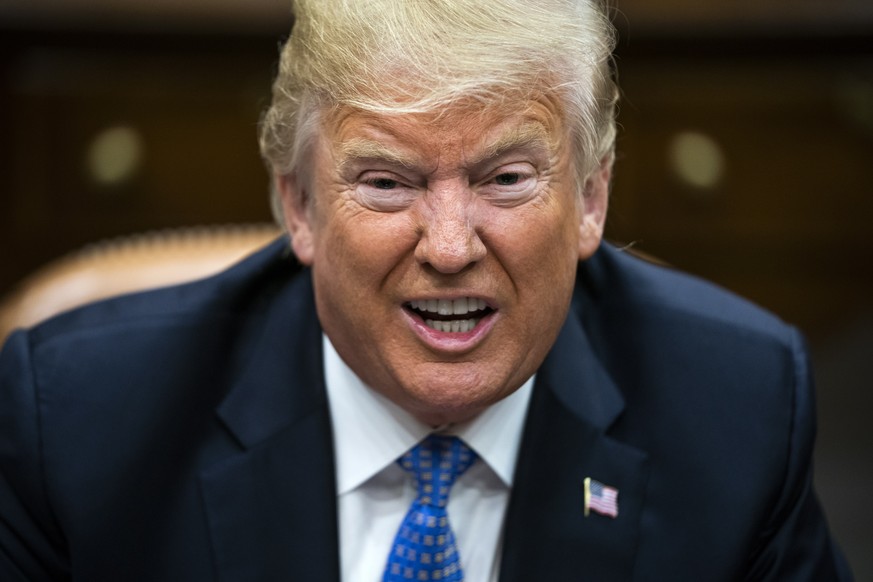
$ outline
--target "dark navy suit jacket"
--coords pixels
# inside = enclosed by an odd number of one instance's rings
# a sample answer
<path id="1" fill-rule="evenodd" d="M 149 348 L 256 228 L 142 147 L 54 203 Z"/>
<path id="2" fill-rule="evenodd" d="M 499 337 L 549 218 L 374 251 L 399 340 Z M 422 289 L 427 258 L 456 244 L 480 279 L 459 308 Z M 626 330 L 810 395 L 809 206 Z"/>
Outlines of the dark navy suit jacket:
<path id="1" fill-rule="evenodd" d="M 331 430 L 322 369 L 321 336 L 308 272 L 298 273 L 284 241 L 278 241 L 224 274 L 192 284 L 105 301 L 67 314 L 10 338 L 0 358 L 0 580 L 162 581 L 338 581 L 337 516 Z M 703 282 L 639 261 L 606 246 L 580 267 L 572 309 L 557 341 L 537 375 L 505 526 L 501 574 L 502 582 L 623 581 L 845 580 L 851 578 L 831 540 L 810 483 L 815 411 L 807 359 L 799 333 L 764 312 Z M 583 483 L 586 476 L 618 489 L 618 518 L 584 512 Z"/>

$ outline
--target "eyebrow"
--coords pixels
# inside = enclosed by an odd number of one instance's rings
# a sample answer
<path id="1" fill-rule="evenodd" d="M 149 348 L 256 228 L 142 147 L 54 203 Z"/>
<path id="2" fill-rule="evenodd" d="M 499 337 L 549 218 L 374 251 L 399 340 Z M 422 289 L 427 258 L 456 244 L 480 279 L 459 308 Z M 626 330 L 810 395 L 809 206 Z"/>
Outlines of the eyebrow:
<path id="1" fill-rule="evenodd" d="M 344 166 L 356 160 L 378 160 L 409 168 L 415 166 L 415 159 L 395 149 L 387 147 L 379 142 L 360 138 L 356 138 L 343 143 L 340 149 L 339 154 L 340 158 L 339 165 Z"/>
<path id="2" fill-rule="evenodd" d="M 481 154 L 469 161 L 469 166 L 476 166 L 490 160 L 497 158 L 510 151 L 522 149 L 533 149 L 547 151 L 551 150 L 551 139 L 545 128 L 540 123 L 527 123 L 511 131 L 501 134 L 496 140 L 487 144 Z M 361 138 L 355 138 L 342 143 L 339 152 L 339 166 L 345 166 L 356 161 L 367 160 L 377 160 L 409 168 L 415 167 L 417 163 L 417 158 L 373 140 Z"/>
<path id="3" fill-rule="evenodd" d="M 477 165 L 485 161 L 497 158 L 510 151 L 522 149 L 534 149 L 548 151 L 552 148 L 549 134 L 540 123 L 527 123 L 512 131 L 501 134 L 497 139 L 487 145 L 481 155 L 472 160 L 472 165 Z"/>

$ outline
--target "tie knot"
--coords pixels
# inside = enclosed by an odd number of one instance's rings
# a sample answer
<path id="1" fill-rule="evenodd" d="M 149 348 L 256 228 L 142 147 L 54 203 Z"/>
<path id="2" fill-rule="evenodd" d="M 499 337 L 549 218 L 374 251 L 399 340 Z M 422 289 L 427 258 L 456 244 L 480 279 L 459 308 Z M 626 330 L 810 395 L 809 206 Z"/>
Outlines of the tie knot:
<path id="1" fill-rule="evenodd" d="M 456 436 L 430 435 L 402 456 L 398 461 L 401 466 L 415 477 L 417 492 L 417 501 L 425 505 L 446 507 L 449 491 L 457 478 L 467 470 L 477 458 L 476 454 Z"/>

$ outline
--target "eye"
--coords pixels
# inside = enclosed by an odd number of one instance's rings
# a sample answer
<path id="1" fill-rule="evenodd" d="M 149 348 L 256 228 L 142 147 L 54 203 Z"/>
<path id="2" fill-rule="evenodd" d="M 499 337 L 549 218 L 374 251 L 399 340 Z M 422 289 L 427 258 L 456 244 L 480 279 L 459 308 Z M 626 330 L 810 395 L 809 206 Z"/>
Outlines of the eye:
<path id="1" fill-rule="evenodd" d="M 381 171 L 367 171 L 357 178 L 354 190 L 357 201 L 366 208 L 380 212 L 393 212 L 401 210 L 412 204 L 418 195 L 418 191 L 415 187 L 410 185 L 410 181 L 401 176 L 396 176 L 393 172 Z"/>
<path id="2" fill-rule="evenodd" d="M 521 178 L 519 173 L 507 172 L 498 175 L 494 177 L 494 181 L 497 185 L 504 186 L 509 186 L 518 184 Z"/>
<path id="3" fill-rule="evenodd" d="M 398 181 L 387 178 L 379 177 L 373 179 L 369 181 L 369 184 L 375 188 L 381 190 L 390 190 L 395 189 L 398 185 Z"/>
<path id="4" fill-rule="evenodd" d="M 514 163 L 504 164 L 496 168 L 479 183 L 479 192 L 481 196 L 497 206 L 510 207 L 525 203 L 537 195 L 538 190 L 538 169 L 532 163 L 520 161 Z"/>

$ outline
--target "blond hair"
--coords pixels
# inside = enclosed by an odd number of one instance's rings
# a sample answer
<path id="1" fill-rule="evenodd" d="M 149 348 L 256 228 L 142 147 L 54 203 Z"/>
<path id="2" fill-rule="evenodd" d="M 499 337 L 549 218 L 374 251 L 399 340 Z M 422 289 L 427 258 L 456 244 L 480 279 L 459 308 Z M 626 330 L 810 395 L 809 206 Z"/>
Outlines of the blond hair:
<path id="1" fill-rule="evenodd" d="M 614 148 L 617 89 L 609 69 L 615 36 L 601 0 L 294 0 L 295 25 L 282 51 L 279 71 L 273 86 L 272 104 L 262 118 L 260 134 L 261 153 L 275 176 L 299 171 L 325 108 L 344 106 L 381 114 L 434 113 L 471 100 L 487 107 L 510 103 L 531 95 L 555 96 L 560 101 L 574 143 L 576 168 L 581 183 Z"/>

